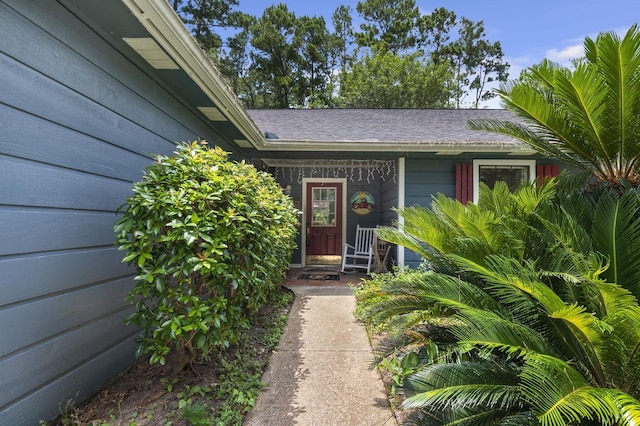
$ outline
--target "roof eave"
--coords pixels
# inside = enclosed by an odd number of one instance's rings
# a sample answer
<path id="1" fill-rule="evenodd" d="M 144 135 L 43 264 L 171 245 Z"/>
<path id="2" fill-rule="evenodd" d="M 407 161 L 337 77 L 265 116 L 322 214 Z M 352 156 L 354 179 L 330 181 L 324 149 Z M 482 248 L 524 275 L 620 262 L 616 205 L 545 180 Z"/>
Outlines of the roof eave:
<path id="1" fill-rule="evenodd" d="M 151 35 L 154 39 L 178 65 L 198 86 L 206 95 L 221 111 L 242 133 L 252 145 L 259 149 L 264 149 L 264 137 L 253 121 L 249 116 L 218 70 L 190 34 L 180 19 L 171 8 L 166 0 L 122 0 Z"/>
<path id="2" fill-rule="evenodd" d="M 319 152 L 419 152 L 423 153 L 432 152 L 441 155 L 457 155 L 463 152 L 497 152 L 511 154 L 531 155 L 532 151 L 527 147 L 515 142 L 495 141 L 481 143 L 461 141 L 398 141 L 394 142 L 364 141 L 325 141 L 268 139 L 263 149 L 271 151 Z"/>

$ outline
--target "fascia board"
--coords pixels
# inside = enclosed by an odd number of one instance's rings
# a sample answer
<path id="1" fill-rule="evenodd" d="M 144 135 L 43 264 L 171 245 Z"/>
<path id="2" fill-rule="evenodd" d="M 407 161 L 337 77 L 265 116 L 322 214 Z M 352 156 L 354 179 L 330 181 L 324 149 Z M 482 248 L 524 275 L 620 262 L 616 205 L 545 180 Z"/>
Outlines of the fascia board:
<path id="1" fill-rule="evenodd" d="M 218 70 L 189 33 L 183 23 L 170 6 L 166 0 L 122 0 L 156 41 L 209 98 L 245 136 L 257 149 L 263 149 L 265 138 L 246 112 L 241 104 Z"/>
<path id="2" fill-rule="evenodd" d="M 519 150 L 525 152 L 526 148 L 518 144 L 501 142 L 480 144 L 476 143 L 436 142 L 423 141 L 409 142 L 388 142 L 368 141 L 330 142 L 279 140 L 266 140 L 264 150 L 273 151 L 318 152 L 419 152 L 438 152 L 440 156 L 448 152 L 455 156 L 463 152 L 489 152 L 512 153 L 517 154 Z"/>

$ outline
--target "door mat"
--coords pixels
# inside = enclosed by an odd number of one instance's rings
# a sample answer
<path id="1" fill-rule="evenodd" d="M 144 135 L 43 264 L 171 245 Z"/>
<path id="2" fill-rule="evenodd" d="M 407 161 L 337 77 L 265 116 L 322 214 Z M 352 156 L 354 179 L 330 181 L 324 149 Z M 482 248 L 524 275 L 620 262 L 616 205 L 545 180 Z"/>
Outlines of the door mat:
<path id="1" fill-rule="evenodd" d="M 336 273 L 324 273 L 318 272 L 320 273 L 304 273 L 299 275 L 297 279 L 314 280 L 318 280 L 322 281 L 327 280 L 340 280 L 340 274 Z"/>

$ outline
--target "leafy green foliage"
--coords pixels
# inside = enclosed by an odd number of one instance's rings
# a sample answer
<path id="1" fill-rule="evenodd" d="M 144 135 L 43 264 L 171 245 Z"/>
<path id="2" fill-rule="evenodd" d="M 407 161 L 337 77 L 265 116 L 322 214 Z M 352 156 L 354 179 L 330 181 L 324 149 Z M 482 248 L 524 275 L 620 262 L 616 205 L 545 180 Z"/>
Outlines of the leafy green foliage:
<path id="1" fill-rule="evenodd" d="M 415 49 L 419 36 L 420 11 L 413 0 L 366 0 L 357 2 L 356 10 L 362 17 L 364 21 L 360 26 L 363 31 L 354 33 L 359 46 L 368 47 L 374 50 L 398 53 L 408 49 Z"/>
<path id="2" fill-rule="evenodd" d="M 496 96 L 485 84 L 492 81 L 507 81 L 509 65 L 504 60 L 500 43 L 487 40 L 482 21 L 472 21 L 441 7 L 430 13 L 423 13 L 413 0 L 364 0 L 356 3 L 355 12 L 359 15 L 360 31 L 353 28 L 354 11 L 351 6 L 339 5 L 331 17 L 333 32 L 326 22 L 329 17 L 297 16 L 283 4 L 266 5 L 261 16 L 253 16 L 234 10 L 239 4 L 237 0 L 171 0 L 172 8 L 179 13 L 193 35 L 220 67 L 243 103 L 250 108 L 322 108 L 340 106 L 361 107 L 424 108 L 461 107 L 468 98 L 471 107 L 478 107 L 478 102 Z M 388 92 L 378 98 L 373 94 L 382 87 Z M 228 37 L 224 42 L 217 28 L 224 28 Z M 402 85 L 402 89 L 392 90 L 394 81 Z M 365 83 L 378 80 L 379 84 L 371 86 Z M 344 100 L 338 91 L 343 90 Z"/>
<path id="3" fill-rule="evenodd" d="M 466 205 L 440 196 L 434 198 L 431 210 L 417 207 L 405 210 L 403 229 L 381 229 L 380 237 L 415 249 L 426 257 L 430 270 L 407 271 L 375 277 L 356 291 L 358 317 L 367 323 L 400 338 L 384 340 L 382 367 L 387 368 L 395 379 L 402 376 L 401 391 L 405 398 L 402 406 L 415 410 L 411 419 L 420 424 L 524 424 L 557 426 L 575 424 L 625 425 L 640 422 L 640 364 L 637 358 L 640 338 L 636 264 L 640 255 L 640 241 L 635 234 L 640 198 L 634 189 L 605 191 L 597 195 L 575 191 L 575 187 L 553 179 L 541 185 L 524 186 L 512 194 L 499 184 L 493 190 L 483 187 L 478 203 Z M 389 354 L 415 353 L 420 362 L 416 365 L 407 361 L 406 369 Z M 630 227 L 630 238 L 621 230 Z"/>
<path id="4" fill-rule="evenodd" d="M 367 56 L 353 63 L 352 67 L 341 75 L 340 96 L 340 103 L 347 107 L 358 108 L 444 108 L 450 106 L 451 93 L 447 88 L 447 83 L 451 77 L 451 72 L 447 66 L 427 63 L 416 55 L 401 55 L 383 52 Z"/>
<path id="5" fill-rule="evenodd" d="M 640 171 L 638 167 L 640 132 L 637 117 L 640 106 L 640 28 L 634 24 L 621 39 L 615 32 L 602 33 L 594 40 L 589 38 L 585 39 L 585 59 L 579 62 L 574 71 L 546 60 L 529 70 L 524 77 L 502 88 L 499 93 L 506 106 L 519 117 L 521 121 L 475 121 L 471 123 L 471 128 L 496 132 L 518 138 L 546 156 L 585 171 L 598 181 L 618 187 L 626 181 L 635 186 L 640 185 Z"/>
<path id="6" fill-rule="evenodd" d="M 237 22 L 241 17 L 242 13 L 232 10 L 239 5 L 238 0 L 170 0 L 171 5 L 175 11 L 180 13 L 185 23 L 191 30 L 194 37 L 203 47 L 206 51 L 218 49 L 222 46 L 222 38 L 213 29 L 223 27 L 221 28 L 237 27 Z"/>
<path id="7" fill-rule="evenodd" d="M 143 330 L 138 354 L 150 353 L 150 363 L 164 363 L 172 349 L 177 352 L 176 369 L 180 370 L 197 357 L 206 357 L 237 342 L 241 331 L 248 326 L 249 317 L 260 309 L 282 279 L 294 247 L 297 227 L 297 213 L 291 200 L 283 194 L 272 177 L 247 164 L 229 161 L 226 153 L 219 148 L 208 149 L 204 143 L 181 144 L 173 157 L 160 156 L 155 164 L 148 167 L 142 180 L 133 185 L 134 195 L 128 199 L 122 215 L 115 227 L 117 243 L 126 253 L 124 260 L 137 268 L 136 284 L 127 297 L 129 301 L 136 304 L 136 312 L 127 318 L 127 322 L 141 326 Z"/>

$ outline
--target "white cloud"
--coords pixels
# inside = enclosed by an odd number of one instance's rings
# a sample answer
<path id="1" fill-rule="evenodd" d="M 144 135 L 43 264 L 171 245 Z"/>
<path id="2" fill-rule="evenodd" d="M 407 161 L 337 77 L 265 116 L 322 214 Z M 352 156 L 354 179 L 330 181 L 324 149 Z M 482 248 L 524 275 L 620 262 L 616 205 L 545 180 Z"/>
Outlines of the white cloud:
<path id="1" fill-rule="evenodd" d="M 561 49 L 554 48 L 546 51 L 545 57 L 551 61 L 559 63 L 563 65 L 570 65 L 572 59 L 579 58 L 584 56 L 584 44 L 579 44 L 568 46 Z"/>

